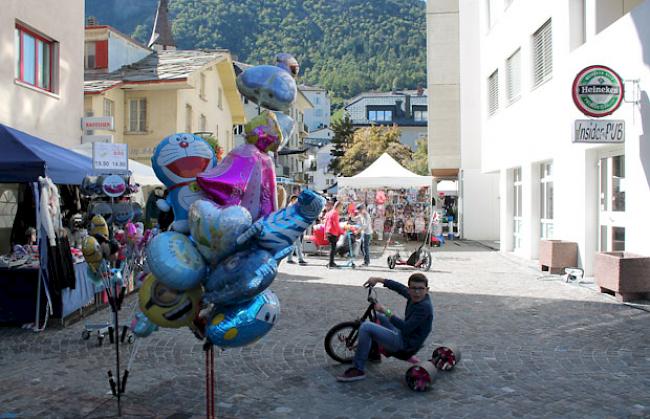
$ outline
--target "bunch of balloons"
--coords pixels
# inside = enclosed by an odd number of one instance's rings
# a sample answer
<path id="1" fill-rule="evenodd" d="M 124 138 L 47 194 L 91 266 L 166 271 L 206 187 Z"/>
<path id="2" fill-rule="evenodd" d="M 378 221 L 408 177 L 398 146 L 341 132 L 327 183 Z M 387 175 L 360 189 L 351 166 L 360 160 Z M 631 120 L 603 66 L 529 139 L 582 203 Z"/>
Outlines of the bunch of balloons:
<path id="1" fill-rule="evenodd" d="M 318 216 L 325 203 L 322 197 L 310 190 L 303 191 L 295 205 L 278 210 L 274 163 L 270 154 L 279 150 L 294 128 L 294 121 L 282 112 L 288 110 L 297 95 L 295 78 L 299 68 L 295 59 L 287 54 L 279 54 L 276 66 L 264 65 L 248 68 L 237 79 L 238 90 L 248 99 L 267 108 L 245 125 L 245 144 L 232 149 L 218 165 L 213 148 L 200 137 L 187 133 L 174 134 L 162 140 L 152 156 L 152 166 L 159 179 L 167 186 L 169 193 L 166 201 L 160 203 L 159 208 L 174 211 L 174 220 L 170 230 L 153 237 L 145 251 L 150 274 L 140 277 L 139 304 L 141 312 L 136 314 L 132 327 L 137 336 L 146 336 L 156 330 L 157 326 L 174 328 L 189 326 L 196 335 L 220 347 L 235 347 L 250 344 L 268 333 L 278 319 L 280 304 L 278 298 L 269 288 L 276 276 L 279 262 L 293 250 L 293 243 Z"/>

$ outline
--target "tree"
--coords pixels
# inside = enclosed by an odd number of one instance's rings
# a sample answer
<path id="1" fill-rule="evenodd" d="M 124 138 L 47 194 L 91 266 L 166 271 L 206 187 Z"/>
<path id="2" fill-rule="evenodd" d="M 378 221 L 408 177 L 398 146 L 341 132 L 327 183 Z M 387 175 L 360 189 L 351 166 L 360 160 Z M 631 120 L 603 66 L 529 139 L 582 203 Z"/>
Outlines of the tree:
<path id="1" fill-rule="evenodd" d="M 330 154 L 333 156 L 329 166 L 329 171 L 330 171 L 336 174 L 341 171 L 340 165 L 341 159 L 346 153 L 347 150 L 351 144 L 354 133 L 352 122 L 349 116 L 347 114 L 341 119 L 336 120 L 329 126 L 333 132 L 332 142 L 334 146 Z"/>
<path id="2" fill-rule="evenodd" d="M 413 154 L 413 158 L 408 163 L 405 167 L 417 174 L 425 176 L 430 174 L 428 168 L 428 141 L 427 137 L 420 137 L 416 142 L 416 149 Z"/>
<path id="3" fill-rule="evenodd" d="M 385 152 L 389 154 L 398 162 L 404 166 L 409 162 L 412 157 L 412 151 L 406 146 L 399 142 L 400 136 L 400 131 L 398 127 L 377 126 L 373 126 L 359 129 L 355 132 L 352 144 L 343 157 L 340 162 L 340 170 L 343 176 L 353 176 L 364 170 Z"/>

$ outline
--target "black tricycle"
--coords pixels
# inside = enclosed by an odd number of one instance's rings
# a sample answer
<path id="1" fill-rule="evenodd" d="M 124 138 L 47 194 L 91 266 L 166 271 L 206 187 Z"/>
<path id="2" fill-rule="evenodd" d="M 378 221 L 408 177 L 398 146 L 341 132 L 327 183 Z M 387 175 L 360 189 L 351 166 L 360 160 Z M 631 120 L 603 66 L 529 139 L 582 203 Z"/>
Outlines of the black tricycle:
<path id="1" fill-rule="evenodd" d="M 417 351 L 402 351 L 391 353 L 374 343 L 371 352 L 371 357 L 378 356 L 393 357 L 414 364 L 405 373 L 406 383 L 411 390 L 418 391 L 426 391 L 431 389 L 439 371 L 451 371 L 460 359 L 460 352 L 452 346 L 439 346 L 434 350 L 430 359 L 421 363 L 416 356 Z M 339 363 L 352 363 L 358 343 L 358 336 L 360 325 L 365 321 L 378 322 L 375 307 L 378 301 L 374 287 L 366 285 L 368 292 L 367 300 L 370 304 L 360 319 L 340 323 L 332 327 L 325 336 L 324 343 L 326 354 Z"/>

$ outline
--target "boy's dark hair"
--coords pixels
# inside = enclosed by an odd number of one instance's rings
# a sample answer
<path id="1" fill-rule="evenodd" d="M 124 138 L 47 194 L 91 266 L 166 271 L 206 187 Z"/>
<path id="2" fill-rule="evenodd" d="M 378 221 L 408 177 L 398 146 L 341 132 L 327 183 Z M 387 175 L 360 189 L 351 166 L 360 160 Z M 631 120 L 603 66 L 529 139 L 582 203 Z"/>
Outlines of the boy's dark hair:
<path id="1" fill-rule="evenodd" d="M 291 195 L 289 198 L 288 202 L 290 202 L 298 199 L 298 196 L 296 195 Z"/>
<path id="2" fill-rule="evenodd" d="M 414 273 L 409 277 L 408 282 L 409 286 L 412 282 L 423 283 L 427 288 L 428 286 L 428 280 L 426 276 L 424 274 L 420 273 Z"/>

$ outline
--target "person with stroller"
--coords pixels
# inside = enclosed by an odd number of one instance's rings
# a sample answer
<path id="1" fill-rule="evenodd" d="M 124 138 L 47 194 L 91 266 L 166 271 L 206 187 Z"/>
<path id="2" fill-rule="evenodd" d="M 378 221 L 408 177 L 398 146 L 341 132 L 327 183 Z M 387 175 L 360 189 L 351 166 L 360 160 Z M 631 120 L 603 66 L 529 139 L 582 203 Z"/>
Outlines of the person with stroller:
<path id="1" fill-rule="evenodd" d="M 342 375 L 336 377 L 337 381 L 345 382 L 358 381 L 366 378 L 365 369 L 365 363 L 369 358 L 373 342 L 380 345 L 385 349 L 393 353 L 401 352 L 413 356 L 421 348 L 431 331 L 434 316 L 432 303 L 428 291 L 428 279 L 423 273 L 415 273 L 408 278 L 408 287 L 392 280 L 376 277 L 370 277 L 364 285 L 371 286 L 381 283 L 387 288 L 401 295 L 407 299 L 404 319 L 402 319 L 393 314 L 392 310 L 378 303 L 374 305 L 380 325 L 370 321 L 366 321 L 359 327 L 358 343 L 352 367 L 347 369 Z"/>
<path id="2" fill-rule="evenodd" d="M 339 218 L 339 211 L 341 207 L 341 201 L 336 201 L 333 205 L 332 209 L 325 215 L 325 232 L 327 239 L 330 244 L 330 251 L 328 268 L 338 268 L 339 266 L 334 261 L 338 238 L 340 235 L 344 234 L 344 232 L 340 225 Z"/>
<path id="3" fill-rule="evenodd" d="M 294 253 L 298 260 L 299 265 L 306 265 L 307 263 L 304 258 L 304 255 L 302 245 L 304 233 L 293 243 L 294 249 L 287 258 L 287 264 L 295 264 L 293 259 Z M 292 195 L 289 199 L 287 207 L 293 205 L 298 201 L 298 195 Z"/>
<path id="4" fill-rule="evenodd" d="M 363 266 L 369 266 L 370 260 L 370 243 L 372 236 L 373 232 L 372 227 L 372 220 L 370 215 L 367 210 L 366 206 L 363 204 L 359 204 L 356 208 L 358 214 L 354 222 L 360 227 L 362 252 L 364 256 Z"/>

